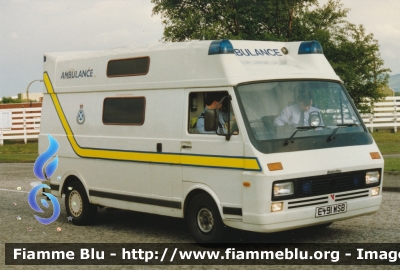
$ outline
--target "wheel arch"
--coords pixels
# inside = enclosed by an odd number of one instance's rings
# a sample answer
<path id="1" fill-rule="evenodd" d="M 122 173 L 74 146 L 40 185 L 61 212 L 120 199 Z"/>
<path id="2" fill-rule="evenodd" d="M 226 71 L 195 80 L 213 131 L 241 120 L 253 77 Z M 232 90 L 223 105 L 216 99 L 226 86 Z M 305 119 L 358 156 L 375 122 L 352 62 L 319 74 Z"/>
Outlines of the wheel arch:
<path id="1" fill-rule="evenodd" d="M 90 198 L 88 189 L 86 185 L 85 181 L 81 180 L 83 179 L 80 175 L 75 172 L 71 171 L 73 172 L 68 172 L 63 183 L 61 190 L 61 196 L 66 193 L 67 188 L 68 190 L 68 186 L 71 182 L 75 181 L 79 181 L 85 189 L 86 194 L 89 200 L 89 202 L 91 202 L 91 198 Z"/>
<path id="2" fill-rule="evenodd" d="M 183 217 L 186 218 L 187 216 L 188 209 L 191 201 L 195 196 L 199 194 L 204 193 L 210 196 L 213 200 L 217 207 L 220 214 L 221 219 L 223 220 L 223 214 L 221 204 L 219 199 L 216 193 L 210 188 L 206 186 L 200 185 L 195 185 L 190 189 L 185 197 L 183 208 Z"/>

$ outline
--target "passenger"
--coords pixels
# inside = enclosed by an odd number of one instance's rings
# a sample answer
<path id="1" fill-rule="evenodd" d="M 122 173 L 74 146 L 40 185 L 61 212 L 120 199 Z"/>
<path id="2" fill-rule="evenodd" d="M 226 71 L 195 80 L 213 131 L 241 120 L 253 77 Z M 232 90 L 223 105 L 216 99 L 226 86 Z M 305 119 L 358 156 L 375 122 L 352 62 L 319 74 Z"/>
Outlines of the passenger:
<path id="1" fill-rule="evenodd" d="M 319 113 L 319 109 L 315 107 L 312 107 L 312 92 L 308 89 L 302 89 L 298 91 L 297 102 L 284 108 L 281 112 L 278 117 L 275 118 L 274 123 L 275 126 L 280 126 L 289 125 L 297 127 L 302 126 L 309 126 L 309 119 L 310 113 L 315 112 Z M 322 123 L 322 118 L 321 121 Z"/>

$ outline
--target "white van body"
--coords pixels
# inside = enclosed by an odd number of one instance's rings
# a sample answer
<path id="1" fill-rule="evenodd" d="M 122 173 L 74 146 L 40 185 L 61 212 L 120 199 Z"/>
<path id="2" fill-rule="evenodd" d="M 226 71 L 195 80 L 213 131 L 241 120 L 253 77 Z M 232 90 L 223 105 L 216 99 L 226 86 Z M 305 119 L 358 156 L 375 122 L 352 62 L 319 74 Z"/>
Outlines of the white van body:
<path id="1" fill-rule="evenodd" d="M 298 53 L 302 43 L 314 46 L 316 42 L 291 42 L 225 41 L 197 41 L 178 43 L 160 43 L 147 47 L 131 47 L 95 52 L 45 53 L 44 74 L 45 86 L 39 142 L 39 152 L 44 152 L 48 145 L 47 133 L 51 135 L 60 143 L 58 169 L 48 181 L 52 194 L 60 197 L 67 192 L 66 206 L 78 222 L 90 204 L 90 212 L 95 211 L 93 205 L 104 206 L 182 218 L 188 218 L 193 198 L 213 198 L 202 209 L 214 203 L 218 212 L 212 210 L 194 214 L 193 226 L 200 226 L 196 241 L 207 242 L 217 241 L 211 230 L 220 221 L 230 227 L 259 232 L 273 232 L 327 223 L 377 212 L 381 203 L 383 163 L 379 150 L 361 120 L 352 103 L 348 101 L 340 80 L 322 53 Z M 280 136 L 278 131 L 269 137 L 268 125 L 256 118 L 261 108 L 266 110 L 263 116 L 275 117 L 287 103 L 287 98 L 278 98 L 280 89 L 294 92 L 300 85 L 313 87 L 319 91 L 327 84 L 333 95 L 340 95 L 340 114 L 329 108 L 320 109 L 321 114 L 330 114 L 328 119 L 336 119 L 334 123 L 344 124 L 350 121 L 354 126 L 334 126 L 300 131 L 289 140 L 295 128 Z M 192 122 L 204 110 L 204 100 L 208 92 L 228 93 L 239 132 L 229 137 L 218 134 L 200 134 L 193 129 Z M 105 104 L 126 100 L 141 103 L 143 120 L 135 124 L 105 123 Z M 113 73 L 109 62 L 137 59 L 148 65 L 144 72 L 139 69 L 137 74 Z M 80 182 L 85 192 L 72 193 L 68 189 L 72 182 Z M 277 101 L 272 103 L 270 98 L 256 98 L 274 90 Z M 209 229 L 200 227 L 203 219 Z M 224 46 L 230 44 L 231 48 L 227 53 Z M 109 112 L 110 120 L 115 116 Z M 84 203 L 86 195 L 89 204 Z M 339 114 L 343 119 L 338 123 Z M 209 53 L 216 48 L 216 53 Z M 268 115 L 268 110 L 275 112 Z"/>

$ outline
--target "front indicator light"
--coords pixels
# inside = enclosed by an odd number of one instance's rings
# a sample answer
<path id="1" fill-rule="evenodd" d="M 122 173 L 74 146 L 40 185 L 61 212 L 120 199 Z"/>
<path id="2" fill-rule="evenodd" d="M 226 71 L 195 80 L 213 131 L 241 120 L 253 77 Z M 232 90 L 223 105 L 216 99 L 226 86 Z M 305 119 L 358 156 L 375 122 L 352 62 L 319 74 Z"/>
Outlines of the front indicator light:
<path id="1" fill-rule="evenodd" d="M 370 155 L 372 159 L 381 159 L 381 157 L 379 153 L 377 152 L 370 152 Z"/>
<path id="2" fill-rule="evenodd" d="M 283 167 L 281 162 L 277 162 L 275 163 L 268 163 L 267 166 L 270 171 L 283 170 Z"/>
<path id="3" fill-rule="evenodd" d="M 271 206 L 271 212 L 275 212 L 282 211 L 283 209 L 283 202 L 274 202 L 276 203 L 272 203 Z"/>
<path id="4" fill-rule="evenodd" d="M 366 175 L 365 180 L 367 185 L 377 183 L 379 182 L 380 175 L 378 171 L 370 171 L 372 172 L 367 172 Z"/>
<path id="5" fill-rule="evenodd" d="M 250 182 L 243 182 L 243 186 L 248 187 L 252 186 L 251 185 Z"/>
<path id="6" fill-rule="evenodd" d="M 371 189 L 371 196 L 375 196 L 379 195 L 380 191 L 380 187 L 375 187 Z"/>
<path id="7" fill-rule="evenodd" d="M 284 183 L 278 183 L 274 184 L 273 188 L 274 192 L 274 196 L 277 197 L 282 196 L 286 196 L 293 195 L 294 191 L 294 187 L 293 182 L 286 182 Z"/>

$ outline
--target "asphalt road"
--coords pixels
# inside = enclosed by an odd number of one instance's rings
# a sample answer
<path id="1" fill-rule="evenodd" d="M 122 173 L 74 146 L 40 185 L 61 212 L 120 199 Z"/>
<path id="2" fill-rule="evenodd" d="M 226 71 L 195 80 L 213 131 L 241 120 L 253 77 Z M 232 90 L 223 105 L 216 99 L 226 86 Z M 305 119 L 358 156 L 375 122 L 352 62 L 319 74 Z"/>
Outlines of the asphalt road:
<path id="1" fill-rule="evenodd" d="M 56 221 L 48 225 L 41 225 L 34 217 L 35 212 L 29 207 L 27 202 L 28 192 L 32 189 L 31 182 L 37 181 L 32 171 L 33 164 L 0 164 L 0 269 L 38 269 L 38 266 L 4 266 L 5 243 L 176 243 L 193 243 L 184 220 L 180 219 L 106 208 L 99 210 L 95 224 L 91 226 L 79 227 L 72 224 L 67 218 L 64 201 L 60 199 L 61 213 Z M 252 233 L 230 229 L 225 240 L 229 243 L 325 243 L 329 246 L 329 243 L 400 243 L 400 231 L 398 227 L 400 220 L 400 193 L 396 192 L 400 190 L 400 175 L 392 174 L 385 174 L 384 182 L 383 203 L 380 209 L 376 214 L 333 223 L 330 227 L 320 230 L 303 229 L 271 234 Z M 129 267 L 91 266 L 57 266 L 57 269 L 74 269 L 78 268 L 93 269 L 130 269 Z M 209 266 L 170 266 L 170 268 L 190 268 L 209 269 Z M 299 269 L 297 266 L 283 266 L 276 269 Z M 320 266 L 314 269 L 331 269 L 335 266 Z M 243 268 L 239 266 L 227 266 L 231 269 Z M 221 269 L 225 266 L 212 266 L 213 269 Z M 52 211 L 51 206 L 43 215 Z M 46 269 L 51 267 L 40 266 L 40 269 Z M 388 268 L 381 266 L 382 270 Z"/>

